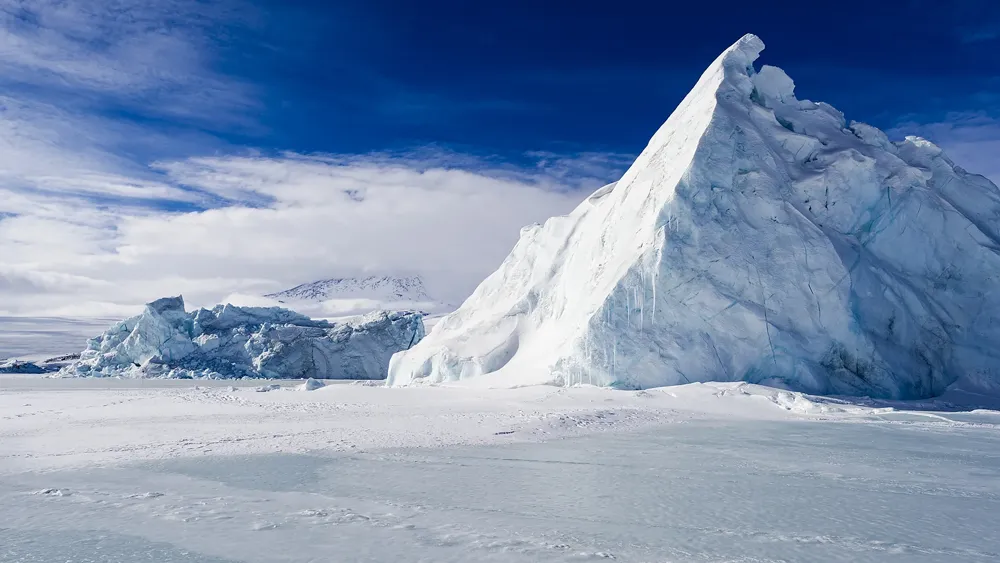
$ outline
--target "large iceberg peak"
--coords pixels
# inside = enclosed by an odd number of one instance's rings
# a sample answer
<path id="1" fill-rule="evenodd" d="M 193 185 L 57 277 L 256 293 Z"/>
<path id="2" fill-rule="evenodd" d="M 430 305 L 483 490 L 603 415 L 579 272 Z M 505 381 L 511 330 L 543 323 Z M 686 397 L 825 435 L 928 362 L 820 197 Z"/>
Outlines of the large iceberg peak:
<path id="1" fill-rule="evenodd" d="M 747 33 L 721 54 L 720 58 L 724 63 L 744 72 L 745 73 L 751 69 L 750 65 L 759 58 L 760 54 L 765 48 L 765 44 L 759 37 L 751 33 Z"/>
<path id="2" fill-rule="evenodd" d="M 753 83 L 749 80 L 752 75 L 756 74 L 753 65 L 759 57 L 765 46 L 762 40 L 754 34 L 746 34 L 721 54 L 713 64 L 707 69 L 702 78 L 703 81 L 721 70 L 721 80 L 718 85 L 721 94 L 731 88 L 736 90 L 740 96 L 749 96 L 753 89 Z M 698 91 L 697 85 L 692 92 Z"/>
<path id="3" fill-rule="evenodd" d="M 1000 379 L 1000 290 L 1000 190 L 989 181 L 954 166 L 934 145 L 912 138 L 895 145 L 877 128 L 853 122 L 827 104 L 796 99 L 793 80 L 777 67 L 765 66 L 757 73 L 752 66 L 764 43 L 749 34 L 720 54 L 619 181 L 598 191 L 571 213 L 526 230 L 505 261 L 458 310 L 440 321 L 421 343 L 391 359 L 390 385 L 460 381 L 494 386 L 590 384 L 637 388 L 701 381 L 752 381 L 812 392 L 904 398 L 933 396 L 960 379 L 984 383 Z"/>

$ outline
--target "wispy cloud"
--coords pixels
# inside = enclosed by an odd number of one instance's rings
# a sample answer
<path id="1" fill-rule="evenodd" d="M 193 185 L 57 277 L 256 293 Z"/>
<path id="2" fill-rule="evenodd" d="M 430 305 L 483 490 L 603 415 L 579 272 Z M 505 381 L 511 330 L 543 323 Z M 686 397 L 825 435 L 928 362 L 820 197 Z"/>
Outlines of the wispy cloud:
<path id="1" fill-rule="evenodd" d="M 201 131 L 253 126 L 246 111 L 256 105 L 252 87 L 215 69 L 216 39 L 232 27 L 251 25 L 254 12 L 232 0 L 208 3 L 191 0 L 90 2 L 83 0 L 0 0 L 0 159 L 0 213 L 21 223 L 28 217 L 47 219 L 80 215 L 82 207 L 99 208 L 133 207 L 133 212 L 146 208 L 196 208 L 211 205 L 211 196 L 174 184 L 146 164 L 150 159 L 181 158 L 190 154 L 205 154 L 228 146 L 216 136 Z"/>
<path id="2" fill-rule="evenodd" d="M 967 44 L 990 42 L 1000 39 L 1000 7 L 994 0 L 964 0 L 954 3 L 941 3 L 939 8 L 952 15 L 954 19 L 955 29 L 960 41 Z"/>
<path id="3" fill-rule="evenodd" d="M 33 95 L 72 97 L 75 104 L 88 99 L 99 104 L 120 104 L 145 113 L 202 121 L 243 121 L 245 111 L 256 104 L 252 88 L 248 84 L 214 70 L 212 38 L 227 27 L 250 24 L 251 7 L 230 2 L 199 2 L 195 0 L 166 0 L 159 2 L 132 0 L 93 2 L 82 0 L 0 0 L 0 82 L 8 88 L 30 88 Z"/>
<path id="4" fill-rule="evenodd" d="M 165 183 L 151 170 L 128 155 L 146 145 L 157 143 L 157 152 L 169 154 L 175 143 L 188 142 L 203 147 L 209 145 L 190 135 L 179 134 L 175 137 L 130 123 L 93 115 L 69 112 L 50 104 L 0 96 L 0 185 L 2 190 L 32 191 L 66 197 L 74 196 L 102 201 L 119 200 L 160 200 L 194 202 L 200 197 L 187 190 Z M 0 211 L 17 212 L 13 207 L 15 198 L 0 198 Z"/>

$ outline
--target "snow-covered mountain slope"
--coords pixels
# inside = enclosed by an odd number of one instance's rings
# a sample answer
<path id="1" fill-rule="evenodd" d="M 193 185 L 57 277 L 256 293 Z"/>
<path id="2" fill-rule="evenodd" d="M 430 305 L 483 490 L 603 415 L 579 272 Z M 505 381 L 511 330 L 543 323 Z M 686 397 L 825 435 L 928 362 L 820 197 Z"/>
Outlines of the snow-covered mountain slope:
<path id="1" fill-rule="evenodd" d="M 419 345 L 392 358 L 389 384 L 467 380 L 491 386 L 594 384 L 638 388 L 693 382 L 745 380 L 812 392 L 905 398 L 934 396 L 961 378 L 964 384 L 992 387 L 1000 376 L 1000 189 L 952 164 L 932 143 L 916 137 L 892 144 L 881 131 L 862 123 L 849 123 L 830 105 L 795 99 L 792 80 L 777 67 L 752 68 L 764 44 L 748 34 L 716 59 L 618 183 L 599 190 L 570 214 L 525 229 L 508 258 L 457 311 L 443 319 Z"/>
<path id="2" fill-rule="evenodd" d="M 417 276 L 370 276 L 359 278 L 333 278 L 302 284 L 289 289 L 263 296 L 302 313 L 315 317 L 334 317 L 367 313 L 374 310 L 420 310 L 430 314 L 454 310 L 454 308 L 431 297 L 426 290 L 422 279 Z"/>
<path id="3" fill-rule="evenodd" d="M 265 296 L 281 301 L 310 300 L 320 301 L 337 298 L 363 298 L 402 301 L 433 301 L 425 290 L 422 278 L 415 276 L 400 277 L 388 276 L 371 276 L 362 278 L 335 278 L 305 283 L 283 291 Z"/>
<path id="4" fill-rule="evenodd" d="M 64 376 L 187 377 L 231 378 L 238 377 L 349 379 L 383 379 L 392 354 L 412 346 L 425 335 L 421 314 L 412 312 L 377 312 L 338 323 L 311 319 L 289 310 L 276 307 L 241 307 L 226 305 L 186 313 L 182 297 L 160 299 L 148 304 L 142 314 L 120 322 L 89 342 L 87 349 L 60 372 Z"/>

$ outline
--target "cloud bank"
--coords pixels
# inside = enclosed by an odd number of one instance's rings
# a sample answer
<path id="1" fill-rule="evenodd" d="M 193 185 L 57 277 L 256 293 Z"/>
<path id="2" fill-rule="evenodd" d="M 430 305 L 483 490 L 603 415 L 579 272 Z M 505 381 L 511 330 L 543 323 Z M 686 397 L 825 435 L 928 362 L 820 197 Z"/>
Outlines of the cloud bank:
<path id="1" fill-rule="evenodd" d="M 565 172 L 569 157 L 559 159 L 558 168 L 496 169 L 469 157 L 459 159 L 466 168 L 442 165 L 443 156 L 431 161 L 400 157 L 346 157 L 287 154 L 273 157 L 249 156 L 200 157 L 154 164 L 162 179 L 149 185 L 125 178 L 113 181 L 102 178 L 115 203 L 102 205 L 75 184 L 71 190 L 5 190 L 0 200 L 0 315 L 112 316 L 133 313 L 137 305 L 159 296 L 183 293 L 192 305 L 209 305 L 239 295 L 258 295 L 324 277 L 372 274 L 422 274 L 434 294 L 458 302 L 501 261 L 516 240 L 520 227 L 570 210 L 604 179 Z M 194 203 L 203 208 L 171 212 L 170 203 Z M 581 157 L 581 168 L 593 173 L 593 158 Z M 156 199 L 125 199 L 133 193 Z"/>

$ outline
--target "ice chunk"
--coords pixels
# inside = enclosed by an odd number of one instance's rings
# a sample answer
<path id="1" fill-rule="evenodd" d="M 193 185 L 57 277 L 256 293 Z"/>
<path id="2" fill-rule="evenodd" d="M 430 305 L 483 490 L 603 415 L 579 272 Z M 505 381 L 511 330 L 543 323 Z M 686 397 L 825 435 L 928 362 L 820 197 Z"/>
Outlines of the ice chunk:
<path id="1" fill-rule="evenodd" d="M 457 311 L 441 320 L 422 343 L 391 358 L 389 385 L 462 381 L 491 386 L 588 384 L 640 388 L 700 381 L 749 381 L 809 392 L 919 399 L 937 394 L 958 380 L 986 389 L 1000 377 L 1000 190 L 984 178 L 956 168 L 932 143 L 911 138 L 893 147 L 879 130 L 856 123 L 849 130 L 842 114 L 827 104 L 795 99 L 792 79 L 773 66 L 754 74 L 752 65 L 764 44 L 747 35 L 715 60 L 614 188 L 603 188 L 568 215 L 525 230 L 506 260 Z"/>
<path id="2" fill-rule="evenodd" d="M 313 391 L 325 387 L 325 383 L 319 380 L 313 379 L 308 379 L 298 387 L 298 390 L 305 391 Z"/>
<path id="3" fill-rule="evenodd" d="M 187 313 L 181 297 L 160 299 L 148 304 L 142 314 L 120 322 L 90 342 L 81 356 L 59 372 L 63 375 L 76 376 L 176 377 L 234 377 L 384 379 L 391 355 L 415 344 L 425 335 L 421 315 L 413 312 L 377 312 L 336 323 L 312 319 L 283 308 L 240 307 L 223 305 Z"/>
<path id="4" fill-rule="evenodd" d="M 794 82 L 782 69 L 765 64 L 758 73 L 753 76 L 753 83 L 758 94 L 766 107 L 773 108 L 784 103 L 795 102 L 794 89 Z"/>

